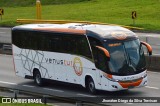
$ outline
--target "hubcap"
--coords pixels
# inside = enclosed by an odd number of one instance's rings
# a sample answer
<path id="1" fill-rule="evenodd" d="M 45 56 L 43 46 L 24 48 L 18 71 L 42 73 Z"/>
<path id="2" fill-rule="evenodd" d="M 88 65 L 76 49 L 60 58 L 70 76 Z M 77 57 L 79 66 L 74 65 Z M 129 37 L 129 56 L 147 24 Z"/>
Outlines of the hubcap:
<path id="1" fill-rule="evenodd" d="M 94 87 L 94 83 L 92 82 L 90 82 L 89 85 L 90 90 L 93 91 Z"/>
<path id="2" fill-rule="evenodd" d="M 36 81 L 39 85 L 41 78 L 39 74 L 38 73 L 36 76 Z"/>

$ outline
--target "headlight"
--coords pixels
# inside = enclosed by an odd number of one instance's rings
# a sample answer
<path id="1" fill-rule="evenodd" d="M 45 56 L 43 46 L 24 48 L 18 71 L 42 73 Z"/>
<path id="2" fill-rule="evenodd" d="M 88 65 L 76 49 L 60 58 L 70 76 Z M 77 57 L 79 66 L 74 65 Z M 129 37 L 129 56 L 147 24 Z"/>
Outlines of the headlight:
<path id="1" fill-rule="evenodd" d="M 147 77 L 147 73 L 146 73 L 141 77 L 143 78 Z"/>

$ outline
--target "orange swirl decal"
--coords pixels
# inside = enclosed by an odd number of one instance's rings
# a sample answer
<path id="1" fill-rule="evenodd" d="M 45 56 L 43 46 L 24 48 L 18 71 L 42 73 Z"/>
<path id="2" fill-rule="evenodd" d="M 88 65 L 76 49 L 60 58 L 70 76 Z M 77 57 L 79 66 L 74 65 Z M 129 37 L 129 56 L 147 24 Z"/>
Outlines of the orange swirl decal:
<path id="1" fill-rule="evenodd" d="M 111 32 L 111 35 L 115 38 L 119 40 L 123 40 L 127 38 L 127 34 L 123 32 L 117 32 L 119 31 L 115 32 Z"/>

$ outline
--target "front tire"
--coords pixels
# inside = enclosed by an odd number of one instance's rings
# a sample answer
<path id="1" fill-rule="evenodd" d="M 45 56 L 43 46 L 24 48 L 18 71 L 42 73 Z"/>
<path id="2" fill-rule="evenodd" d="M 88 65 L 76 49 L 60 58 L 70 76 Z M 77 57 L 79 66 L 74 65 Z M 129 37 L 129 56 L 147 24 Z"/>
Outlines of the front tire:
<path id="1" fill-rule="evenodd" d="M 87 82 L 89 82 L 87 84 L 87 88 L 90 93 L 92 94 L 96 94 L 96 91 L 95 84 L 92 78 L 89 78 Z"/>
<path id="2" fill-rule="evenodd" d="M 41 77 L 41 75 L 39 71 L 36 71 L 34 74 L 34 81 L 38 86 L 42 86 L 43 85 L 43 81 Z"/>

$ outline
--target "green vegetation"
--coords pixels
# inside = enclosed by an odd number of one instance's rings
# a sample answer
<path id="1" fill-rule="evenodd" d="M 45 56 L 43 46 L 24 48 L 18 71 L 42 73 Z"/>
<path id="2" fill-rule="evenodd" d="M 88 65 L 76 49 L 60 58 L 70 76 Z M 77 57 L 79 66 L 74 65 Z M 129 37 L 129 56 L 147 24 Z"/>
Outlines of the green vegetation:
<path id="1" fill-rule="evenodd" d="M 160 16 L 159 7 L 160 1 L 158 0 L 133 0 L 135 1 L 127 0 L 41 0 L 42 6 L 42 19 L 49 20 L 71 20 L 86 21 L 101 22 L 115 24 L 127 25 L 141 27 L 145 28 L 145 30 L 159 30 L 160 32 Z M 13 2 L 13 0 L 1 0 L 0 5 L 0 6 L 4 8 L 4 14 L 3 19 L 4 20 L 0 21 L 0 26 L 4 25 L 6 26 L 10 26 L 17 25 L 16 20 L 17 19 L 35 19 L 36 17 L 36 12 L 35 1 L 37 0 L 24 0 L 22 1 L 26 3 L 23 5 L 21 4 L 22 0 L 14 0 L 14 2 L 12 5 L 12 7 L 7 3 L 8 1 Z M 137 18 L 135 21 L 135 25 L 133 25 L 133 21 L 131 17 L 131 12 L 133 11 L 137 11 Z"/>

